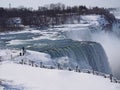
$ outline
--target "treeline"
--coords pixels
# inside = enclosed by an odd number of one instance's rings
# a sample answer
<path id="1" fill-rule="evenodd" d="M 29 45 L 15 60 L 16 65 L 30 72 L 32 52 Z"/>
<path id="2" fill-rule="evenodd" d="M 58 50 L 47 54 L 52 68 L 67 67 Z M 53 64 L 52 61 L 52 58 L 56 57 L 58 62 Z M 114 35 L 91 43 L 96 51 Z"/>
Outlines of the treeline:
<path id="1" fill-rule="evenodd" d="M 56 4 L 52 4 L 41 7 L 37 7 L 39 8 L 36 10 L 31 9 L 33 8 L 23 8 L 25 7 L 17 8 L 8 8 L 10 9 L 2 8 L 1 6 L 0 11 L 0 26 L 2 27 L 6 27 L 6 20 L 10 19 L 8 18 L 20 17 L 22 19 L 22 23 L 23 25 L 27 25 L 44 26 L 55 25 L 64 24 L 66 23 L 68 16 L 69 18 L 74 16 L 78 18 L 77 19 L 79 24 L 80 19 L 80 15 L 86 15 L 93 14 L 100 15 L 104 15 L 105 19 L 111 24 L 115 21 L 115 19 L 114 15 L 113 15 L 109 12 L 110 11 L 104 8 L 92 7 L 94 8 L 88 8 L 85 6 L 72 6 L 74 7 L 67 6 L 63 5 L 65 4 L 58 3 Z"/>

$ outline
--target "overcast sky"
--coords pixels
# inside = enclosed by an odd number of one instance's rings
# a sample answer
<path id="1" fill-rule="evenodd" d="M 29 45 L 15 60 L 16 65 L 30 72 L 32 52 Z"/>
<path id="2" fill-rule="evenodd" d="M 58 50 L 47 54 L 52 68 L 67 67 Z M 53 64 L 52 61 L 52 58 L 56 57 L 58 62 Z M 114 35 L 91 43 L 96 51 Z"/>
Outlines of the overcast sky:
<path id="1" fill-rule="evenodd" d="M 54 3 L 58 3 L 59 2 L 64 4 L 73 6 L 74 5 L 86 5 L 88 7 L 98 6 L 101 7 L 108 7 L 106 8 L 111 7 L 120 7 L 120 0 L 0 0 L 0 7 L 9 7 L 9 3 L 11 3 L 11 6 L 14 7 L 24 6 L 27 7 L 34 7 L 32 8 L 36 9 L 39 7 L 37 6 L 42 6 L 46 4 Z"/>

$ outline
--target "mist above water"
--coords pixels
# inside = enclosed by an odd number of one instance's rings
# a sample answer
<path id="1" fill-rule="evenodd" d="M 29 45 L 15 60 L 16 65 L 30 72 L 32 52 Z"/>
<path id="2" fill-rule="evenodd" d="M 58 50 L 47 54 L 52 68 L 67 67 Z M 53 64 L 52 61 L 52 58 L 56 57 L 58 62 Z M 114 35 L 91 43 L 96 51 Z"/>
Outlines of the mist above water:
<path id="1" fill-rule="evenodd" d="M 111 68 L 114 75 L 115 76 L 119 79 L 120 79 L 120 74 L 119 70 L 120 66 L 120 39 L 116 34 L 112 32 L 110 33 L 111 32 L 107 33 L 109 32 L 99 31 L 94 33 L 90 33 L 90 30 L 86 30 L 84 31 L 78 30 L 80 31 L 69 31 L 65 33 L 67 33 L 66 36 L 67 34 L 68 38 L 75 40 L 82 41 L 92 41 L 99 42 L 103 47 L 107 55 L 109 62 Z M 79 33 L 82 32 L 82 34 Z"/>
<path id="2" fill-rule="evenodd" d="M 119 70 L 120 66 L 120 40 L 115 34 L 111 33 L 108 33 L 103 32 L 99 33 L 93 34 L 93 38 L 92 39 L 97 42 L 101 43 L 104 48 L 106 53 L 108 57 L 109 62 L 114 75 L 118 78 L 120 79 L 120 74 Z"/>

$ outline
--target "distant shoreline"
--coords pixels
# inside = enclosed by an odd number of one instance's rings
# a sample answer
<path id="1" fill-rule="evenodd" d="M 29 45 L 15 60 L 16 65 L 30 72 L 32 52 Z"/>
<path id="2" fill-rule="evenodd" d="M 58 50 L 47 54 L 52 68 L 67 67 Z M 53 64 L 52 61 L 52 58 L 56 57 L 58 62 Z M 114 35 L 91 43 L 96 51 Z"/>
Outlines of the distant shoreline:
<path id="1" fill-rule="evenodd" d="M 23 27 L 0 27 L 0 32 L 3 32 L 14 31 L 22 30 L 26 27 L 21 26 Z"/>

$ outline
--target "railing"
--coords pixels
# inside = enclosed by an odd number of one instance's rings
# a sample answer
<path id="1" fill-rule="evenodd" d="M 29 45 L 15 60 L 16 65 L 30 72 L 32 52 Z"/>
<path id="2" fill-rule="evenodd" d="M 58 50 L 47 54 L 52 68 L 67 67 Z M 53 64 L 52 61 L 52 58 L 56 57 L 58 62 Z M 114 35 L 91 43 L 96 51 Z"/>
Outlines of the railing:
<path id="1" fill-rule="evenodd" d="M 58 63 L 55 65 L 46 65 L 42 62 L 38 62 L 26 59 L 23 59 L 19 61 L 14 60 L 14 58 L 19 56 L 16 56 L 11 59 L 13 59 L 13 63 L 14 62 L 18 64 L 27 65 L 34 67 L 37 67 L 50 69 L 54 69 L 63 70 L 74 71 L 80 73 L 80 72 L 87 73 L 99 76 L 103 76 L 105 78 L 110 78 L 110 81 L 116 83 L 120 83 L 120 80 L 117 80 L 115 77 L 111 76 L 109 75 L 111 74 L 108 74 L 96 71 L 88 69 L 79 69 L 78 65 L 77 67 L 76 65 L 75 68 L 68 67 L 66 68 L 62 67 L 62 65 Z M 2 61 L 3 60 L 0 60 L 0 65 Z"/>
<path id="2" fill-rule="evenodd" d="M 37 67 L 41 68 L 52 69 L 65 70 L 72 71 L 80 73 L 82 72 L 83 73 L 94 74 L 92 75 L 103 76 L 105 78 L 109 78 L 111 82 L 116 83 L 120 83 L 120 80 L 118 80 L 114 77 L 112 76 L 111 78 L 109 74 L 107 74 L 100 72 L 92 70 L 86 69 L 79 69 L 79 67 L 77 66 L 74 68 L 69 67 L 67 68 L 63 68 L 62 65 L 59 64 L 59 63 L 56 65 L 55 66 L 51 65 L 47 65 L 43 64 L 43 62 L 36 63 L 35 61 L 27 60 L 23 60 L 23 59 L 19 61 L 14 61 L 15 63 L 24 65 L 28 65 L 32 67 Z M 7 89 L 13 90 L 15 90 L 18 89 L 14 86 L 4 84 L 4 82 L 13 82 L 11 81 L 7 81 L 0 79 L 0 84 L 1 88 L 4 88 L 4 90 L 9 90 Z M 2 61 L 1 62 L 2 64 Z"/>
<path id="3" fill-rule="evenodd" d="M 80 72 L 87 73 L 99 76 L 103 76 L 105 78 L 109 78 L 111 82 L 118 83 L 120 83 L 120 80 L 116 80 L 118 79 L 114 77 L 109 74 L 104 73 L 92 70 L 88 69 L 79 69 L 78 65 L 77 67 L 76 65 L 75 68 L 68 67 L 66 68 L 62 67 L 61 63 L 60 65 L 59 63 L 53 66 L 54 65 L 46 65 L 42 62 L 37 63 L 39 62 L 36 63 L 35 61 L 27 60 L 22 60 L 15 63 L 18 63 L 16 64 L 28 65 L 33 67 L 37 67 L 49 69 L 54 69 L 63 70 L 74 71 L 80 73 Z"/>

